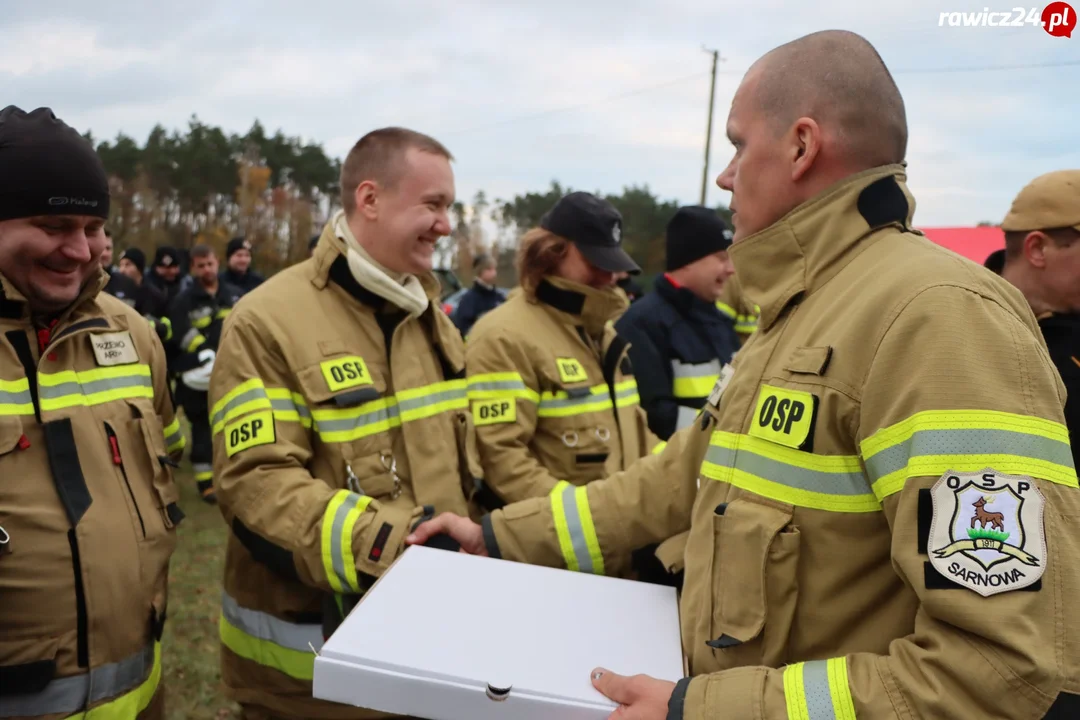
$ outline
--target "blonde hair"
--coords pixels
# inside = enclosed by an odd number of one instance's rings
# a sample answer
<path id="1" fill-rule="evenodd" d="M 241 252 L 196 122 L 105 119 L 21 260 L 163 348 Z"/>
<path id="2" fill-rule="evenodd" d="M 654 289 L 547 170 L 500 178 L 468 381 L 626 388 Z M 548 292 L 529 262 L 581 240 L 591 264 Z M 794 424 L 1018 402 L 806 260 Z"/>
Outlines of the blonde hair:
<path id="1" fill-rule="evenodd" d="M 516 259 L 516 267 L 521 287 L 529 296 L 534 294 L 543 277 L 553 274 L 567 256 L 570 246 L 570 241 L 547 230 L 539 227 L 530 230 L 521 238 Z"/>

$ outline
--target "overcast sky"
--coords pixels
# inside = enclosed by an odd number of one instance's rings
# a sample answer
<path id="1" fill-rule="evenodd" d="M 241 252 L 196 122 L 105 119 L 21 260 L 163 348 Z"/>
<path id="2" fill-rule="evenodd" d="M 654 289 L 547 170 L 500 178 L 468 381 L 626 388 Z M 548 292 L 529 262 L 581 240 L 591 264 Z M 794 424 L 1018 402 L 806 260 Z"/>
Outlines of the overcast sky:
<path id="1" fill-rule="evenodd" d="M 27 109 L 47 104 L 69 123 L 102 139 L 122 131 L 143 141 L 155 123 L 182 129 L 191 115 L 234 132 L 245 132 L 257 118 L 269 129 L 321 143 L 339 158 L 362 133 L 392 123 L 434 134 L 455 153 L 458 196 L 467 200 L 480 188 L 492 199 L 547 187 L 552 178 L 577 189 L 619 192 L 624 186 L 646 184 L 662 198 L 697 203 L 701 185 L 710 62 L 703 45 L 721 50 L 707 202 L 729 201 L 713 180 L 733 154 L 723 129 L 732 96 L 748 64 L 772 47 L 817 29 L 840 28 L 857 31 L 874 43 L 895 75 L 905 99 L 910 129 L 909 181 L 918 203 L 916 222 L 924 227 L 1000 221 L 1018 189 L 1041 172 L 1080 165 L 1080 38 L 1051 37 L 1040 28 L 938 27 L 940 11 L 1010 11 L 1013 3 L 957 0 L 953 5 L 915 0 L 887 7 L 880 3 L 698 0 L 549 0 L 517 3 L 505 0 L 188 0 L 184 3 L 148 3 L 123 0 L 0 0 L 0 104 L 13 103 Z M 1035 65 L 1047 67 L 971 72 L 958 69 Z"/>

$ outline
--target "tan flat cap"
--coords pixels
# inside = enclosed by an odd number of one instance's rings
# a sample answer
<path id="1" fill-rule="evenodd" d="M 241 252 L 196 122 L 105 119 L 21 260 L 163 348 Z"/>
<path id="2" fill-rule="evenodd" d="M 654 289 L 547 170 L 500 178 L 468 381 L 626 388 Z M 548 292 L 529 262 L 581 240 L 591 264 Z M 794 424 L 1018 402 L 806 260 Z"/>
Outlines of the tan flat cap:
<path id="1" fill-rule="evenodd" d="M 1071 227 L 1080 230 L 1080 168 L 1052 172 L 1039 176 L 1022 189 L 1015 199 L 1001 226 L 1004 231 L 1032 231 Z"/>

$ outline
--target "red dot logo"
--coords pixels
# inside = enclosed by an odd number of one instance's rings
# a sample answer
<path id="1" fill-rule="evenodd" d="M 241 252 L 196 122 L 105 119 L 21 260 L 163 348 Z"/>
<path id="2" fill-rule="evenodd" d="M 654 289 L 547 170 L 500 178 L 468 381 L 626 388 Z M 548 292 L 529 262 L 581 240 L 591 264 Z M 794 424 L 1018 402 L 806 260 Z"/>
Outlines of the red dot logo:
<path id="1" fill-rule="evenodd" d="M 1053 37 L 1070 37 L 1077 24 L 1077 18 L 1076 11 L 1067 2 L 1052 2 L 1044 8 L 1041 19 L 1044 30 Z"/>

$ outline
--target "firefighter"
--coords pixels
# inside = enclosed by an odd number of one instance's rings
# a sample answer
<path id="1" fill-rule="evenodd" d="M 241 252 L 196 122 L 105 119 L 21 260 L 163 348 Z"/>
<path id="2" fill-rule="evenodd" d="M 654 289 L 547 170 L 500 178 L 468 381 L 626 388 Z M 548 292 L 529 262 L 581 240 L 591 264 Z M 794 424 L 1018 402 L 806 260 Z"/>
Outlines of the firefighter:
<path id="1" fill-rule="evenodd" d="M 169 465 L 184 443 L 167 389 L 164 349 L 146 321 L 126 304 L 101 292 L 109 277 L 100 264 L 110 200 L 105 168 L 89 143 L 45 107 L 27 113 L 11 105 L 0 112 L 0 634 L 0 717 L 47 719 L 77 717 L 164 719 L 159 642 L 166 617 L 168 564 L 176 543 L 175 528 L 182 518 Z"/>
<path id="2" fill-rule="evenodd" d="M 699 206 L 679 208 L 668 224 L 666 234 L 666 273 L 655 281 L 653 292 L 631 307 L 616 323 L 616 330 L 630 341 L 630 356 L 636 371 L 642 404 L 647 413 L 650 429 L 665 442 L 677 430 L 692 424 L 719 376 L 722 367 L 731 361 L 740 344 L 733 321 L 718 309 L 716 302 L 734 271 L 728 255 L 732 232 L 714 210 Z"/>
<path id="3" fill-rule="evenodd" d="M 1019 192 L 1001 226 L 1005 234 L 1006 248 L 1000 274 L 1023 293 L 1036 316 L 1050 355 L 1065 385 L 1068 397 L 1065 408 L 1066 424 L 1069 428 L 1075 463 L 1080 453 L 1080 168 L 1047 173 L 1035 179 Z"/>
<path id="4" fill-rule="evenodd" d="M 760 312 L 760 307 L 748 299 L 743 290 L 736 272 L 725 284 L 720 299 L 716 301 L 716 308 L 734 323 L 735 329 L 741 344 L 745 344 L 757 330 Z"/>
<path id="5" fill-rule="evenodd" d="M 616 715 L 627 720 L 843 718 L 1072 718 L 1080 716 L 1080 626 L 1066 598 L 1080 583 L 1080 493 L 1063 415 L 1064 387 L 1043 347 L 1034 316 L 1019 292 L 985 269 L 935 245 L 913 228 L 914 201 L 906 184 L 907 127 L 903 99 L 879 55 L 865 39 L 848 32 L 826 30 L 774 49 L 750 68 L 735 95 L 726 128 L 736 153 L 717 183 L 733 194 L 735 235 L 731 255 L 745 294 L 761 307 L 759 328 L 715 387 L 697 423 L 675 434 L 663 453 L 585 489 L 592 522 L 575 533 L 606 559 L 689 527 L 680 618 L 690 675 L 677 683 L 595 669 L 592 685 L 621 706 Z M 490 514 L 480 527 L 449 515 L 420 527 L 412 540 L 448 530 L 469 551 L 554 566 L 565 564 L 555 527 L 562 509 L 547 499 L 534 499 Z"/>
<path id="6" fill-rule="evenodd" d="M 400 554 L 406 534 L 426 517 L 442 511 L 469 514 L 480 466 L 468 412 L 462 338 L 439 304 L 440 283 L 430 269 L 437 239 L 450 233 L 449 214 L 455 191 L 449 151 L 431 137 L 399 128 L 387 128 L 364 135 L 348 153 L 341 174 L 342 208 L 326 225 L 313 257 L 274 275 L 250 293 L 228 318 L 210 387 L 216 480 L 220 507 L 232 531 L 227 546 L 221 637 L 223 679 L 231 697 L 243 705 L 246 718 L 324 718 L 367 719 L 385 715 L 312 699 L 313 656 L 360 597 Z"/>
<path id="7" fill-rule="evenodd" d="M 252 243 L 243 236 L 231 238 L 226 247 L 226 268 L 220 273 L 220 280 L 239 289 L 245 294 L 249 292 L 266 280 L 263 276 L 251 268 L 252 262 Z"/>
<path id="8" fill-rule="evenodd" d="M 197 245 L 191 251 L 191 268 L 192 286 L 180 292 L 171 304 L 169 314 L 175 342 L 171 369 L 177 376 L 176 397 L 191 425 L 192 445 L 190 456 L 198 491 L 203 501 L 211 505 L 217 501 L 213 485 L 212 439 L 207 393 L 224 321 L 243 294 L 241 290 L 219 279 L 217 258 L 213 249 L 206 245 Z"/>
<path id="9" fill-rule="evenodd" d="M 584 497 L 584 485 L 629 467 L 633 462 L 649 453 L 659 441 L 648 429 L 627 351 L 627 343 L 611 324 L 627 306 L 626 297 L 617 289 L 616 274 L 640 270 L 621 246 L 622 217 L 609 203 L 589 193 L 575 192 L 564 197 L 522 238 L 517 261 L 521 290 L 474 325 L 466 347 L 470 402 L 485 474 L 481 498 L 489 509 L 528 498 L 556 495 L 569 505 Z M 566 544 L 566 558 L 571 567 L 590 567 L 600 571 L 604 564 L 596 553 Z M 622 562 L 608 565 L 607 572 L 618 575 L 627 569 Z"/>

